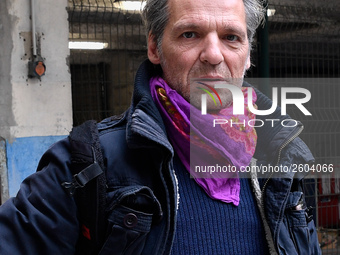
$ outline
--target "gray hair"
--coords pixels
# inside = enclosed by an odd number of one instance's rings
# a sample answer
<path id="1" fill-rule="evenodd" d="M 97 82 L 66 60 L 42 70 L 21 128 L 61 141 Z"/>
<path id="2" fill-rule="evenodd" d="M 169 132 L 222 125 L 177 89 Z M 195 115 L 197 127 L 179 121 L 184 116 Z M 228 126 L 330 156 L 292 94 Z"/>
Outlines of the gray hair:
<path id="1" fill-rule="evenodd" d="M 169 18 L 168 4 L 168 0 L 145 0 L 146 4 L 142 12 L 142 17 L 146 30 L 147 37 L 151 31 L 154 36 L 158 46 L 160 46 L 162 41 L 164 30 L 168 22 Z M 247 27 L 247 33 L 250 46 L 251 45 L 257 29 L 259 25 L 263 24 L 265 17 L 265 8 L 262 0 L 243 0 L 245 8 L 246 19 Z"/>

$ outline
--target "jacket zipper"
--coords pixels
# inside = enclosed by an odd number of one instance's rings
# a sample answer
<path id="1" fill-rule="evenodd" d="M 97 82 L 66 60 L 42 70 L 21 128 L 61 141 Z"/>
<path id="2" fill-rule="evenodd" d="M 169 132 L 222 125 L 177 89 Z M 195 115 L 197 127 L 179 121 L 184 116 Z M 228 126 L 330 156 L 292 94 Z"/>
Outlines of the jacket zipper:
<path id="1" fill-rule="evenodd" d="M 281 146 L 279 150 L 277 161 L 276 165 L 278 165 L 281 159 L 281 153 L 284 148 L 291 142 L 300 135 L 304 128 L 302 125 L 299 130 L 289 139 L 282 145 Z M 264 193 L 264 191 L 268 183 L 274 172 L 273 171 L 266 181 L 262 189 L 262 196 Z M 263 205 L 263 200 L 262 202 L 262 207 Z"/>
<path id="2" fill-rule="evenodd" d="M 174 187 L 174 191 L 176 194 L 175 198 L 174 196 L 175 201 L 173 202 L 178 203 L 178 186 L 177 177 L 176 177 L 170 162 L 171 162 L 171 155 L 167 155 L 169 156 L 163 156 L 164 161 L 163 161 L 161 170 L 160 177 L 164 187 L 165 190 L 166 188 L 170 194 L 168 187 L 168 185 L 165 179 L 170 178 L 171 182 Z M 166 254 L 170 252 L 169 243 L 169 235 L 171 234 L 169 230 L 171 229 L 171 219 L 170 221 L 170 225 L 165 238 L 162 238 L 164 242 L 157 248 L 157 253 L 154 254 Z M 167 202 L 170 207 L 169 210 L 171 207 L 171 198 L 169 193 L 168 196 Z M 179 204 L 175 205 L 175 214 L 177 214 L 178 210 L 178 205 Z M 172 217 L 171 216 L 172 213 L 170 209 L 168 217 Z M 164 176 L 164 173 L 166 173 L 170 176 Z M 176 215 L 173 216 L 176 217 Z M 170 246 L 171 247 L 171 243 Z"/>
<path id="3" fill-rule="evenodd" d="M 276 165 L 278 165 L 280 161 L 281 157 L 281 153 L 284 148 L 291 142 L 300 135 L 304 128 L 304 126 L 301 126 L 299 130 L 279 148 L 279 151 Z M 263 211 L 264 212 L 265 212 L 264 203 L 264 193 L 267 185 L 274 172 L 272 172 L 266 181 L 261 191 L 261 207 Z M 266 215 L 263 216 L 266 217 Z M 274 245 L 275 247 L 275 244 Z"/>

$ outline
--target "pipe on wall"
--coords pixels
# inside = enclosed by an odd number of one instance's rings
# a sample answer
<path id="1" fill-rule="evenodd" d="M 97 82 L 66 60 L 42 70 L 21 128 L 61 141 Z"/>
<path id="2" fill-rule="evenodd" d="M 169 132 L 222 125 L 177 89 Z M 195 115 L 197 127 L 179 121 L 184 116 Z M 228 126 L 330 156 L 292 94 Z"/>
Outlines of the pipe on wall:
<path id="1" fill-rule="evenodd" d="M 32 30 L 32 35 L 33 51 L 33 57 L 34 59 L 37 55 L 37 48 L 36 37 L 36 33 L 35 16 L 35 0 L 31 0 L 31 14 Z"/>

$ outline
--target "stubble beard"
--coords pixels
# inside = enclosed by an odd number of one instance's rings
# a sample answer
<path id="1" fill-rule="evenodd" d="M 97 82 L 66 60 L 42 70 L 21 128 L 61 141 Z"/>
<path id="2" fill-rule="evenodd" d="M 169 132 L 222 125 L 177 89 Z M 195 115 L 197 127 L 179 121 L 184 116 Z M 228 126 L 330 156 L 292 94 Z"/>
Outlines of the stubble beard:
<path id="1" fill-rule="evenodd" d="M 188 77 L 185 84 L 182 83 L 182 76 L 179 75 L 182 70 L 178 70 L 178 74 L 176 73 L 169 74 L 168 72 L 164 72 L 164 70 L 169 70 L 167 62 L 163 56 L 162 51 L 159 51 L 160 55 L 160 64 L 163 70 L 163 78 L 168 84 L 171 88 L 177 91 L 185 100 L 198 109 L 202 108 L 201 107 L 202 101 L 202 96 L 205 92 L 197 88 L 197 80 L 193 77 L 201 77 L 207 75 L 215 74 L 224 78 L 217 82 L 222 82 L 233 85 L 238 87 L 242 87 L 245 72 L 247 71 L 245 67 L 241 78 L 232 78 L 230 72 L 222 69 L 222 67 L 214 67 L 209 64 L 205 64 L 198 66 L 194 65 L 188 74 Z M 222 101 L 222 105 L 219 103 L 216 105 L 212 98 L 207 97 L 207 108 L 208 112 L 216 112 L 222 109 L 232 105 L 232 99 L 233 101 L 232 93 L 227 89 L 216 89 Z M 214 86 L 213 80 L 210 85 Z"/>

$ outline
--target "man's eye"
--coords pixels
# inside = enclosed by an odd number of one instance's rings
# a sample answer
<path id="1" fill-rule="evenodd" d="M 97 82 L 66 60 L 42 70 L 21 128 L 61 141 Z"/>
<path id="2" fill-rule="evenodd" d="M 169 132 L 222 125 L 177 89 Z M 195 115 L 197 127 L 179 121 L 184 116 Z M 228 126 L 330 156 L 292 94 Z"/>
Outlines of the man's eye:
<path id="1" fill-rule="evenodd" d="M 234 35 L 227 35 L 226 38 L 228 41 L 237 41 L 238 40 L 238 36 Z"/>
<path id="2" fill-rule="evenodd" d="M 186 32 L 182 34 L 183 37 L 188 39 L 196 37 L 195 33 L 193 32 Z"/>

